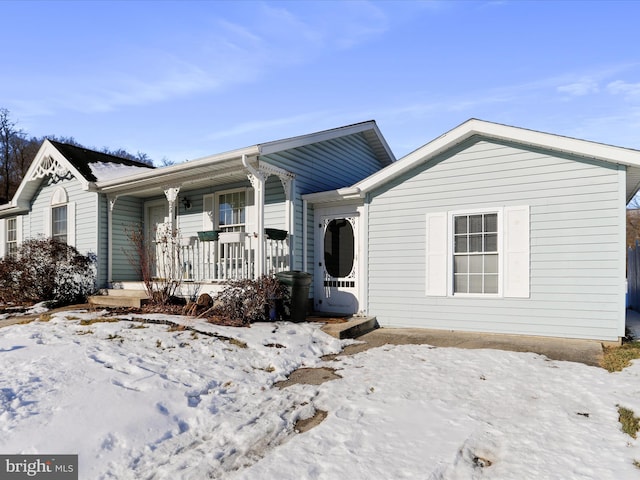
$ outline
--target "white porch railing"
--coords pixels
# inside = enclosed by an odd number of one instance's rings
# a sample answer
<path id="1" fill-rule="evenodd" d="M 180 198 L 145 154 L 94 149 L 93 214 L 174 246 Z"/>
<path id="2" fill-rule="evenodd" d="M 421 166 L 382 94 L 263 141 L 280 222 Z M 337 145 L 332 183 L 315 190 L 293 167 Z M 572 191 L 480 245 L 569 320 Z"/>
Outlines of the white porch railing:
<path id="1" fill-rule="evenodd" d="M 255 263 L 258 238 L 243 232 L 228 232 L 220 234 L 218 238 L 210 241 L 201 240 L 197 237 L 184 237 L 180 246 L 180 259 L 182 266 L 183 280 L 199 282 L 254 278 L 258 270 Z M 265 273 L 270 274 L 284 271 L 289 269 L 289 250 L 288 239 L 280 240 L 265 238 L 265 252 L 266 268 Z"/>

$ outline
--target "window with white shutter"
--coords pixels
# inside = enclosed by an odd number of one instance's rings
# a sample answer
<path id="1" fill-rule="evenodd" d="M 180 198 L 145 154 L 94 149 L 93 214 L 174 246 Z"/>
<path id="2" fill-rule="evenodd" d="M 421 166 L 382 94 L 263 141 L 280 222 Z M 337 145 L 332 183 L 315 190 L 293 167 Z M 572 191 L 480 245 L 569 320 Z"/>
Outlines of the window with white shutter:
<path id="1" fill-rule="evenodd" d="M 468 296 L 491 297 L 528 298 L 530 294 L 530 270 L 529 261 L 530 249 L 529 206 L 512 206 L 483 210 L 428 213 L 426 217 L 426 296 Z"/>

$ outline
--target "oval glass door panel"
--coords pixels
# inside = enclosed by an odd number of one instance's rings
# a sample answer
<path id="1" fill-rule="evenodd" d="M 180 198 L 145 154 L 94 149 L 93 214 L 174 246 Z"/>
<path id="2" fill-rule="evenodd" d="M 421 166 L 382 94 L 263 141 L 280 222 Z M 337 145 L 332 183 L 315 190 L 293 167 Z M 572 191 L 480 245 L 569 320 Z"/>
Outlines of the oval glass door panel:
<path id="1" fill-rule="evenodd" d="M 352 271 L 354 263 L 354 231 L 350 222 L 345 219 L 333 219 L 328 224 L 325 231 L 324 244 L 324 263 L 326 271 L 331 277 L 338 278 L 343 278 L 348 276 Z"/>

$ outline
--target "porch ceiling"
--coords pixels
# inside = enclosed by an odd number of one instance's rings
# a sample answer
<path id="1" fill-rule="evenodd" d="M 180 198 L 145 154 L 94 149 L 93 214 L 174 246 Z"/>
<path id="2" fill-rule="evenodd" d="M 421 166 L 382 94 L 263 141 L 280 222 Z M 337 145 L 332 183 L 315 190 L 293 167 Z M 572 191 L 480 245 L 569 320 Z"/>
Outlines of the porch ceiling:
<path id="1" fill-rule="evenodd" d="M 174 169 L 170 167 L 160 170 L 155 170 L 153 175 L 144 175 L 139 178 L 133 177 L 123 182 L 111 185 L 97 185 L 100 190 L 107 194 L 119 196 L 147 197 L 156 194 L 161 194 L 166 187 L 178 186 L 182 189 L 193 189 L 213 186 L 247 180 L 247 170 L 243 167 L 241 158 L 232 158 L 213 163 L 203 164 L 195 161 L 193 165 L 179 164 L 183 168 Z"/>

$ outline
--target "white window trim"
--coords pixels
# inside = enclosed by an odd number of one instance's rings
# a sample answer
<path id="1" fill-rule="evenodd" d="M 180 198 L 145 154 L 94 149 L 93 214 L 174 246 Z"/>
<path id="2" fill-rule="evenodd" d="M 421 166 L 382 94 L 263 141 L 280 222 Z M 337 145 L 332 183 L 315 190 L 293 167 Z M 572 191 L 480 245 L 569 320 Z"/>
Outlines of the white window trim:
<path id="1" fill-rule="evenodd" d="M 76 247 L 76 225 L 75 227 L 76 214 L 75 203 L 68 201 L 68 195 L 64 187 L 59 187 L 52 194 L 50 203 L 44 210 L 43 220 L 45 237 L 52 238 L 53 229 L 52 224 L 53 219 L 52 210 L 53 208 L 67 206 L 67 245 Z"/>
<path id="2" fill-rule="evenodd" d="M 249 232 L 250 228 L 253 227 L 252 216 L 252 209 L 254 205 L 252 194 L 252 188 L 248 187 L 239 187 L 237 188 L 222 190 L 206 194 L 203 195 L 203 217 L 202 226 L 203 230 L 217 230 L 221 229 L 219 216 L 220 204 L 220 196 L 222 195 L 240 192 L 244 192 L 245 196 L 245 220 L 244 224 L 245 231 Z M 207 200 L 209 199 L 213 210 L 212 218 L 209 218 L 207 207 Z"/>
<path id="3" fill-rule="evenodd" d="M 2 253 L 3 256 L 9 253 L 9 243 L 10 243 L 8 238 L 9 234 L 9 223 L 11 220 L 15 220 L 15 232 L 16 238 L 15 242 L 10 242 L 15 244 L 17 249 L 20 245 L 20 217 L 11 217 L 4 219 L 4 227 L 2 237 L 4 240 L 4 249 Z"/>
<path id="4" fill-rule="evenodd" d="M 504 259 L 503 240 L 504 235 L 503 216 L 503 207 L 497 208 L 471 209 L 451 211 L 447 212 L 448 217 L 447 234 L 447 260 L 448 264 L 447 275 L 447 296 L 454 297 L 489 298 L 503 298 L 503 292 L 504 273 L 503 263 Z M 457 216 L 464 216 L 482 214 L 493 214 L 497 214 L 497 242 L 498 264 L 498 292 L 494 294 L 490 293 L 454 293 L 454 218 Z"/>

